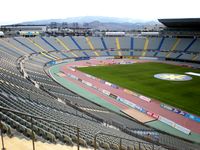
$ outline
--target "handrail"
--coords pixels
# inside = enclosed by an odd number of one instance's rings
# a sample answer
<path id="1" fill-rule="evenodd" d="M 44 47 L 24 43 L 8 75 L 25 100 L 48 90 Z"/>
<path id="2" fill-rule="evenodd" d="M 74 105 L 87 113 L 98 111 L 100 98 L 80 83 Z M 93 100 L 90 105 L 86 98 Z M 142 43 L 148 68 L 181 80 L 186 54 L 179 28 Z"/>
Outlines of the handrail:
<path id="1" fill-rule="evenodd" d="M 12 112 L 17 114 L 26 116 L 31 117 L 31 124 L 32 138 L 33 150 L 35 150 L 35 141 L 34 137 L 33 124 L 33 118 L 36 119 L 42 120 L 45 121 L 51 122 L 62 125 L 74 128 L 77 130 L 77 150 L 81 149 L 80 148 L 79 140 L 80 136 L 79 134 L 80 130 L 80 128 L 76 126 L 71 125 L 61 122 L 50 119 L 42 118 L 44 117 L 34 116 L 30 114 L 26 113 L 25 113 L 18 111 L 8 108 L 3 108 L 5 107 L 0 106 L 0 110 L 3 111 L 7 111 Z M 3 148 L 1 149 L 5 149 L 4 146 L 2 131 L 2 130 L 1 128 L 1 132 L 2 144 Z"/>
<path id="2" fill-rule="evenodd" d="M 98 149 L 97 148 L 97 136 L 100 135 L 105 135 L 111 137 L 117 138 L 120 139 L 119 148 L 119 150 L 122 150 L 122 140 L 130 141 L 136 143 L 140 144 L 139 145 L 139 150 L 141 149 L 140 146 L 142 144 L 148 144 L 148 145 L 152 144 L 152 150 L 154 150 L 154 144 L 152 143 L 143 142 L 132 140 L 118 136 L 105 133 L 104 133 L 100 131 L 96 133 L 94 137 L 94 150 Z"/>
<path id="3" fill-rule="evenodd" d="M 31 118 L 31 124 L 32 138 L 31 136 L 32 140 L 32 144 L 33 150 L 35 150 L 35 140 L 33 128 L 33 118 L 36 119 L 42 120 L 44 121 L 53 122 L 57 124 L 63 125 L 74 128 L 77 130 L 77 150 L 81 149 L 80 148 L 79 139 L 80 141 L 80 128 L 76 126 L 71 125 L 61 122 L 50 119 L 48 119 L 38 116 L 34 116 L 30 114 L 22 112 L 12 109 L 8 108 L 5 108 L 1 106 L 0 105 L 0 109 L 1 111 L 12 112 L 19 115 L 27 116 Z M 136 143 L 140 144 L 139 145 L 139 150 L 141 144 L 145 144 L 152 145 L 152 150 L 154 150 L 154 143 L 140 142 L 141 141 L 132 140 L 118 136 L 109 134 L 99 131 L 100 132 L 97 132 L 94 136 L 94 150 L 98 149 L 97 148 L 97 136 L 101 134 L 101 135 L 105 135 L 111 137 L 117 138 L 120 139 L 120 145 L 119 143 L 120 147 L 119 146 L 120 150 L 122 150 L 122 140 L 130 141 Z M 3 137 L 2 128 L 1 130 L 2 146 L 2 150 L 5 150 Z"/>

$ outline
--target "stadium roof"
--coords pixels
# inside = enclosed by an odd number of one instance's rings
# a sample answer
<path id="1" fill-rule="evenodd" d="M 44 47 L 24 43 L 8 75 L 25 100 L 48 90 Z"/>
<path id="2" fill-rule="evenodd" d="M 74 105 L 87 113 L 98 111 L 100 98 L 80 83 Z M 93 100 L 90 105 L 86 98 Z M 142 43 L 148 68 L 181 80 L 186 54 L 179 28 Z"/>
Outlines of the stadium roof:
<path id="1" fill-rule="evenodd" d="M 159 19 L 157 20 L 166 26 L 166 27 L 171 28 L 182 28 L 186 29 L 190 28 L 192 29 L 197 28 L 195 29 L 200 29 L 200 18 L 185 18 L 181 19 Z"/>

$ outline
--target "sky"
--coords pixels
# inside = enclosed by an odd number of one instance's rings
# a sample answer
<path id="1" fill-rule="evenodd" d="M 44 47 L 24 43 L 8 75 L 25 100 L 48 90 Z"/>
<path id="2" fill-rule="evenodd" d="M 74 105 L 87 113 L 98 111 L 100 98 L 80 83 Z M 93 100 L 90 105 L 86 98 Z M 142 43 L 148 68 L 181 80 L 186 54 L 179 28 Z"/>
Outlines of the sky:
<path id="1" fill-rule="evenodd" d="M 0 0 L 0 25 L 5 24 L 9 24 L 18 23 L 26 21 L 40 20 L 47 19 L 64 19 L 69 17 L 90 16 L 105 16 L 109 17 L 130 18 L 130 19 L 148 21 L 155 20 L 159 18 L 200 18 L 200 0 Z"/>

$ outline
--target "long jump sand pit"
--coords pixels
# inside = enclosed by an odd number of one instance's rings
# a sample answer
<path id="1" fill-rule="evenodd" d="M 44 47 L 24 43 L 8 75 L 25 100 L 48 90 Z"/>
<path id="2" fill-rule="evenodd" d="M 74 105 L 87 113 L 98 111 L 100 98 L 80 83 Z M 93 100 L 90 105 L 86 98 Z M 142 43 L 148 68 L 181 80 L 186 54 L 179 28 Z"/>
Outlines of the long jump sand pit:
<path id="1" fill-rule="evenodd" d="M 122 112 L 131 117 L 143 123 L 149 122 L 155 120 L 155 118 L 153 118 L 143 113 L 136 110 L 129 108 L 131 109 L 126 109 L 122 110 Z"/>

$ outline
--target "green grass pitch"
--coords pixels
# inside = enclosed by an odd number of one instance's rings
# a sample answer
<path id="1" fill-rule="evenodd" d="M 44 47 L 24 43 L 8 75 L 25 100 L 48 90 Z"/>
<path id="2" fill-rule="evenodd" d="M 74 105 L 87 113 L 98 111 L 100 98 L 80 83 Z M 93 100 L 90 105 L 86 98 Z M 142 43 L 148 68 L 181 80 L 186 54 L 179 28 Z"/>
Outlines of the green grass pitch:
<path id="1" fill-rule="evenodd" d="M 79 68 L 77 69 L 81 71 L 92 75 L 120 86 L 158 100 L 165 103 L 197 115 L 200 115 L 200 77 L 192 76 L 193 79 L 189 81 L 170 81 L 162 80 L 154 78 L 154 74 L 163 73 L 168 73 L 185 74 L 185 72 L 193 72 L 200 73 L 200 70 L 197 70 L 189 68 L 161 63 L 150 62 L 148 63 L 139 63 L 123 65 L 100 66 Z"/>

